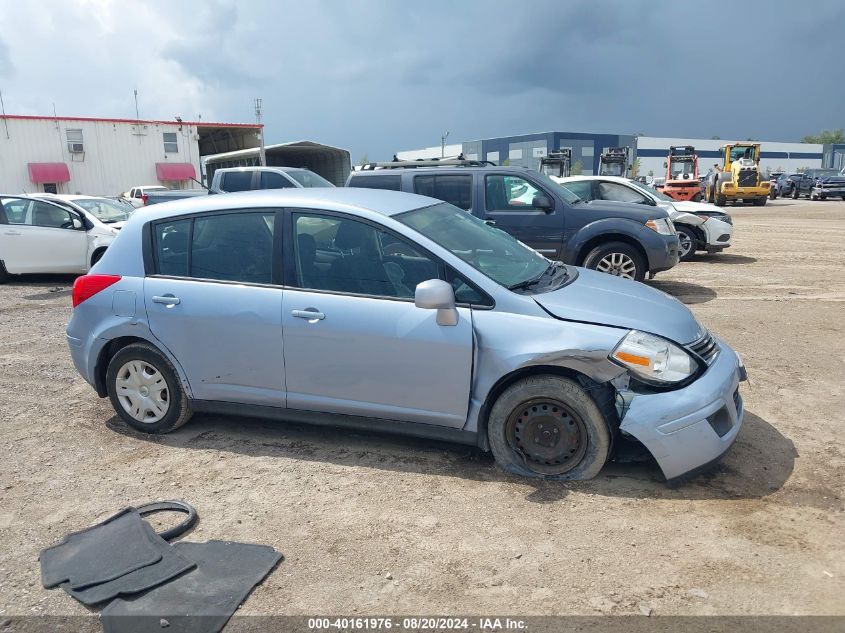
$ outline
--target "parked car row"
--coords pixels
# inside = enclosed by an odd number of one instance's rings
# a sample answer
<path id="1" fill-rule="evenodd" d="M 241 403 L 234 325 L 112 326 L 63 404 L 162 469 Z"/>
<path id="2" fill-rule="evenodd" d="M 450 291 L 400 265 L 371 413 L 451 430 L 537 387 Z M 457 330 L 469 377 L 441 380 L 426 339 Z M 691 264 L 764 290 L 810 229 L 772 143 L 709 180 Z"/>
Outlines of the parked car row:
<path id="1" fill-rule="evenodd" d="M 783 173 L 779 174 L 773 184 L 771 196 L 773 200 L 778 197 L 789 197 L 797 199 L 804 195 L 811 200 L 825 200 L 829 198 L 840 198 L 845 201 L 845 176 L 835 169 L 809 169 L 804 172 L 789 174 Z"/>

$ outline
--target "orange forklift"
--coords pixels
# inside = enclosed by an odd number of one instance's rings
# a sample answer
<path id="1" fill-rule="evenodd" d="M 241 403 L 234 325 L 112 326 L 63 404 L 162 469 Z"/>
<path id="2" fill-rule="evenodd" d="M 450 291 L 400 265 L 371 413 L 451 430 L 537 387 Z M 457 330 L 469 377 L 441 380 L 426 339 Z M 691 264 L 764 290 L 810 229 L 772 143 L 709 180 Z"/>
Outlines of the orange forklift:
<path id="1" fill-rule="evenodd" d="M 698 157 L 693 146 L 671 146 L 667 160 L 664 165 L 667 169 L 665 182 L 662 188 L 663 193 L 678 201 L 700 201 L 702 197 L 698 169 Z"/>

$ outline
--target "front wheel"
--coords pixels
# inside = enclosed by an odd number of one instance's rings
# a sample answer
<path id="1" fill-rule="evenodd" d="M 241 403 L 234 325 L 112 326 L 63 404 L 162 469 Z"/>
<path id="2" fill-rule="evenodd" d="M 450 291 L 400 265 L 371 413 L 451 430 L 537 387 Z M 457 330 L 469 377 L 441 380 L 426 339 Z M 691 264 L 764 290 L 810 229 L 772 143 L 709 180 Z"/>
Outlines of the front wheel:
<path id="1" fill-rule="evenodd" d="M 675 226 L 678 235 L 680 251 L 679 254 L 680 261 L 689 261 L 695 254 L 698 240 L 693 230 L 686 226 L 677 224 Z"/>
<path id="2" fill-rule="evenodd" d="M 537 376 L 521 380 L 504 391 L 496 401 L 491 411 L 488 426 L 488 436 L 491 449 L 499 466 L 509 472 L 522 476 L 561 480 L 583 480 L 595 477 L 608 459 L 611 443 L 611 436 L 606 419 L 590 396 L 573 380 L 557 376 Z"/>
<path id="3" fill-rule="evenodd" d="M 753 204 L 756 206 L 765 206 L 767 202 L 768 198 L 764 196 L 756 198 L 755 197 Z"/>
<path id="4" fill-rule="evenodd" d="M 795 200 L 799 199 L 800 192 L 797 186 L 793 186 L 793 188 L 791 193 L 791 197 L 794 201 Z"/>
<path id="5" fill-rule="evenodd" d="M 638 281 L 643 281 L 646 273 L 646 265 L 637 249 L 630 245 L 622 242 L 607 242 L 592 249 L 585 258 L 583 264 L 586 267 L 608 274 Z"/>
<path id="6" fill-rule="evenodd" d="M 144 433 L 161 434 L 175 430 L 187 422 L 192 415 L 187 398 L 175 370 L 169 360 L 153 346 L 145 343 L 135 343 L 120 349 L 109 362 L 106 374 L 106 386 L 110 400 L 116 412 L 129 426 Z"/>

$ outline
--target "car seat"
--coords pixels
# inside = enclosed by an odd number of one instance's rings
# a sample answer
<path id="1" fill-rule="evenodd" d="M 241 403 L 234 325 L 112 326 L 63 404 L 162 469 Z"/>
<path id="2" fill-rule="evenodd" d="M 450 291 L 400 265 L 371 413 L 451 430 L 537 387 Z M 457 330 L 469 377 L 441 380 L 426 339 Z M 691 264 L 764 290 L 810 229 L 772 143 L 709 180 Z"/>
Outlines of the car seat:
<path id="1" fill-rule="evenodd" d="M 385 296 L 398 296 L 398 292 L 382 261 L 376 240 L 376 230 L 358 222 L 345 220 L 341 222 L 335 237 L 335 246 L 342 251 L 351 251 L 333 262 L 328 274 L 330 289 L 352 293 Z"/>

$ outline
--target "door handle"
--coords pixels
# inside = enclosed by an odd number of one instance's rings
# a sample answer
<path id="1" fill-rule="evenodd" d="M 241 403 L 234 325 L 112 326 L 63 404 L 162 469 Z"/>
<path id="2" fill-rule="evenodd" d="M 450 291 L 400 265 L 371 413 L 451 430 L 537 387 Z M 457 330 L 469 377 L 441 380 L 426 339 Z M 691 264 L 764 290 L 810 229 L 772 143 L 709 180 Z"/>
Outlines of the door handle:
<path id="1" fill-rule="evenodd" d="M 313 308 L 309 308 L 304 310 L 292 310 L 291 315 L 296 318 L 301 318 L 309 320 L 309 322 L 313 322 L 325 319 L 325 314 Z"/>
<path id="2" fill-rule="evenodd" d="M 181 300 L 179 298 L 172 295 L 166 295 L 162 296 L 152 296 L 152 302 L 169 306 L 180 304 Z"/>
<path id="3" fill-rule="evenodd" d="M 10 230 L 5 232 L 6 235 L 14 236 L 18 236 L 22 234 L 21 233 L 17 231 Z"/>

